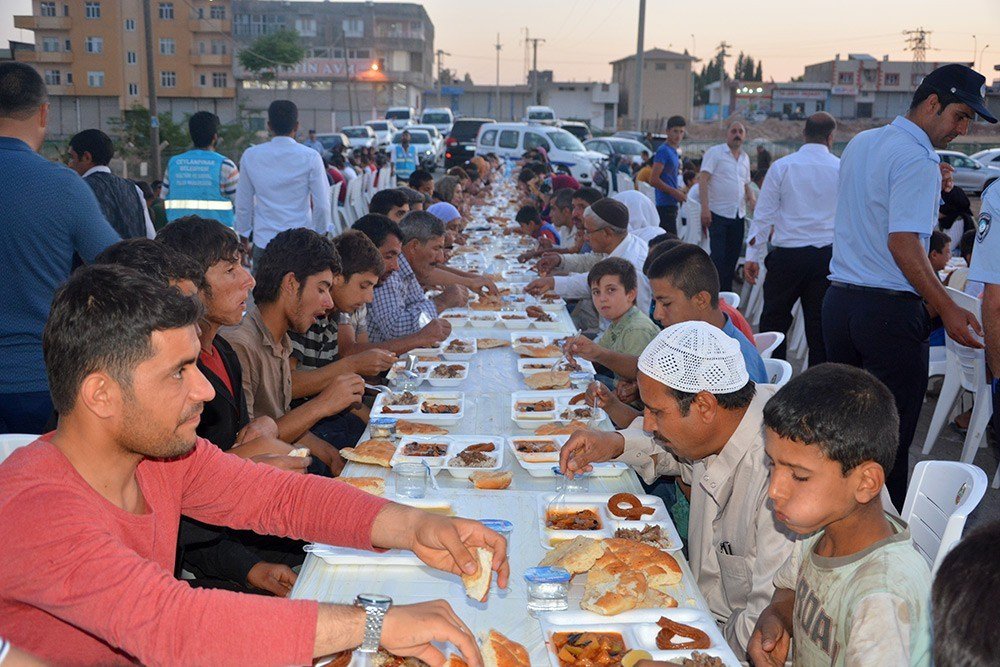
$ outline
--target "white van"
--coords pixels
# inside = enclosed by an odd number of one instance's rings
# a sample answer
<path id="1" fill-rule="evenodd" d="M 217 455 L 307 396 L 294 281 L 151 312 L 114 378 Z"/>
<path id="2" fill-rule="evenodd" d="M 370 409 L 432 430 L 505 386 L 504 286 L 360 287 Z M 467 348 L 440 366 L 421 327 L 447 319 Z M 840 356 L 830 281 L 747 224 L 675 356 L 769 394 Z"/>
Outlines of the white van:
<path id="1" fill-rule="evenodd" d="M 386 112 L 385 119 L 391 121 L 397 129 L 402 129 L 409 125 L 417 122 L 417 114 L 414 108 L 410 107 L 390 107 Z"/>
<path id="2" fill-rule="evenodd" d="M 555 112 L 551 107 L 545 106 L 526 106 L 524 121 L 528 122 L 543 123 L 554 123 L 557 119 Z"/>
<path id="3" fill-rule="evenodd" d="M 421 114 L 419 124 L 424 125 L 431 125 L 435 127 L 442 136 L 446 136 L 451 130 L 454 120 L 453 114 L 451 108 L 425 108 Z"/>
<path id="4" fill-rule="evenodd" d="M 504 159 L 520 159 L 526 151 L 540 147 L 545 149 L 552 167 L 565 166 L 581 184 L 589 186 L 592 182 L 595 169 L 604 156 L 599 153 L 587 150 L 577 138 L 567 131 L 553 126 L 514 122 L 510 123 L 486 123 L 482 125 L 477 136 L 475 151 L 477 155 L 495 154 Z"/>

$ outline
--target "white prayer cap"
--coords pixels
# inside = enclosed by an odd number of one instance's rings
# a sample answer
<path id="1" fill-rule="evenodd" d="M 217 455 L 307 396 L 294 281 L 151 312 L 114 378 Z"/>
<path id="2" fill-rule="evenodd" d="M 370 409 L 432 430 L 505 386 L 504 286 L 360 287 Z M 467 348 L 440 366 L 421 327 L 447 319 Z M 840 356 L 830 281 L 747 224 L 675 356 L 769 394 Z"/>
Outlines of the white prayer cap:
<path id="1" fill-rule="evenodd" d="M 666 328 L 647 346 L 638 359 L 638 370 L 661 383 L 678 391 L 693 393 L 704 391 L 714 394 L 723 394 L 737 391 L 747 384 L 749 377 L 739 343 L 719 328 L 702 321 L 686 321 Z"/>

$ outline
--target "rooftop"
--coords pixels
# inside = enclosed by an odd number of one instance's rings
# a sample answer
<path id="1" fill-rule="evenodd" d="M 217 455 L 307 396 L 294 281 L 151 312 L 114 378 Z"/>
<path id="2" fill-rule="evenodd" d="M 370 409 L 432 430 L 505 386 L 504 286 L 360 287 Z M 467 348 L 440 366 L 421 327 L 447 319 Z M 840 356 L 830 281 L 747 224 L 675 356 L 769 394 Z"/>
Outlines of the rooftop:
<path id="1" fill-rule="evenodd" d="M 698 59 L 686 53 L 679 53 L 654 47 L 644 52 L 644 59 L 649 60 L 680 60 L 697 61 Z M 635 59 L 635 54 L 633 54 L 614 61 L 610 61 L 610 64 L 614 64 Z"/>

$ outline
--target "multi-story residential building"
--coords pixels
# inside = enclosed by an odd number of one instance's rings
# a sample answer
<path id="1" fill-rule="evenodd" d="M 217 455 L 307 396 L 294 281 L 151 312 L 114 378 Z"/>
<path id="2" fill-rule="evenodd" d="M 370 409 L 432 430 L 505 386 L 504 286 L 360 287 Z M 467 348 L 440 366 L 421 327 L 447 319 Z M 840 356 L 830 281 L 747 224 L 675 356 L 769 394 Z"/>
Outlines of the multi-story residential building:
<path id="1" fill-rule="evenodd" d="M 654 48 L 645 52 L 642 79 L 643 96 L 641 117 L 643 130 L 660 132 L 665 128 L 667 118 L 674 115 L 680 115 L 690 118 L 692 114 L 693 96 L 692 63 L 698 60 L 686 53 L 680 53 Z M 636 57 L 634 54 L 612 62 L 612 83 L 619 86 L 618 113 L 624 127 L 632 129 L 631 119 L 634 115 L 632 104 L 636 94 L 635 87 Z"/>
<path id="2" fill-rule="evenodd" d="M 15 16 L 15 26 L 35 32 L 35 51 L 15 51 L 15 58 L 33 65 L 47 81 L 50 98 L 49 134 L 54 138 L 65 137 L 85 128 L 110 129 L 109 120 L 122 117 L 122 112 L 137 105 L 148 106 L 145 39 L 142 0 L 32 0 L 32 15 Z M 227 121 L 235 114 L 235 84 L 232 72 L 231 0 L 152 0 L 151 14 L 155 92 L 161 114 L 168 113 L 179 121 L 185 113 L 206 109 L 214 112 Z"/>
<path id="3" fill-rule="evenodd" d="M 423 102 L 423 91 L 433 85 L 434 27 L 422 4 L 394 2 L 281 2 L 273 0 L 233 0 L 233 36 L 238 49 L 249 47 L 257 37 L 284 29 L 293 29 L 298 33 L 306 52 L 306 58 L 292 69 L 277 71 L 275 81 L 265 81 L 235 65 L 239 101 L 263 127 L 264 110 L 274 98 L 289 98 L 299 106 L 301 130 L 314 129 L 325 132 L 383 115 L 388 106 L 411 106 L 419 110 Z"/>

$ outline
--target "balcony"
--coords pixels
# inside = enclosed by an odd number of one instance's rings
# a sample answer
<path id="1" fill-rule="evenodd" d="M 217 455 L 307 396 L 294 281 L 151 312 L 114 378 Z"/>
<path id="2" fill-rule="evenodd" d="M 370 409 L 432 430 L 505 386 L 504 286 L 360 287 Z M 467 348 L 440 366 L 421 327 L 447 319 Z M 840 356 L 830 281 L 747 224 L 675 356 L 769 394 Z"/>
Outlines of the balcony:
<path id="1" fill-rule="evenodd" d="M 69 30 L 71 25 L 71 17 L 55 17 L 24 15 L 14 16 L 14 24 L 15 28 L 30 30 Z"/>
<path id="2" fill-rule="evenodd" d="M 227 35 L 232 34 L 232 24 L 230 19 L 214 19 L 206 18 L 196 19 L 189 19 L 188 23 L 189 31 L 197 33 L 221 33 Z"/>
<path id="3" fill-rule="evenodd" d="M 197 66 L 223 66 L 228 67 L 232 65 L 232 54 L 211 54 L 193 53 L 191 56 L 191 64 Z"/>
<path id="4" fill-rule="evenodd" d="M 73 54 L 70 52 L 56 52 L 34 51 L 18 51 L 17 60 L 29 63 L 73 63 Z"/>
<path id="5" fill-rule="evenodd" d="M 192 86 L 190 90 L 190 97 L 196 98 L 219 99 L 227 99 L 235 97 L 235 87 L 206 87 Z"/>

